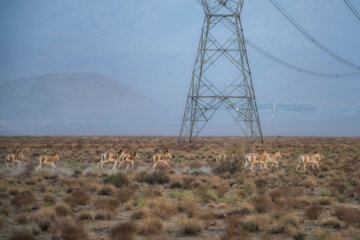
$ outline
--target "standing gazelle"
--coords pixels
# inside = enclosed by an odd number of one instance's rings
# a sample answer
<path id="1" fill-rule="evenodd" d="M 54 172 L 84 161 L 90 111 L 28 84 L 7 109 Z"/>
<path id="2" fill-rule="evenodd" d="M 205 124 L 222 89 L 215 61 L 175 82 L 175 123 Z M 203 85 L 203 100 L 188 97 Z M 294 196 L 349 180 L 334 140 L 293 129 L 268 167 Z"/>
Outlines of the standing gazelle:
<path id="1" fill-rule="evenodd" d="M 300 156 L 297 161 L 298 162 L 298 166 L 296 168 L 296 172 L 302 163 L 304 167 L 303 168 L 305 172 L 306 166 L 307 164 L 311 164 L 313 169 L 315 164 L 318 169 L 319 169 L 319 161 L 321 160 L 321 156 L 319 152 L 317 152 L 310 154 L 311 155 L 305 154 Z"/>
<path id="2" fill-rule="evenodd" d="M 168 160 L 172 159 L 173 156 L 172 155 L 170 151 L 165 151 L 164 153 L 160 154 L 158 153 L 153 156 L 152 159 L 154 163 L 153 168 L 154 171 L 156 167 L 160 162 L 165 164 L 169 169 L 170 167 L 167 161 Z"/>
<path id="3" fill-rule="evenodd" d="M 20 151 L 15 154 L 8 154 L 5 159 L 5 161 L 7 165 L 8 169 L 11 163 L 15 162 L 19 163 L 18 164 L 19 169 L 21 164 L 21 160 L 24 156 L 24 155 L 22 151 Z"/>
<path id="4" fill-rule="evenodd" d="M 39 159 L 39 166 L 37 167 L 35 172 L 36 172 L 42 168 L 42 165 L 51 165 L 52 169 L 54 172 L 56 167 L 55 162 L 60 160 L 60 154 L 55 152 L 53 155 L 47 156 L 40 156 Z"/>
<path id="5" fill-rule="evenodd" d="M 113 169 L 114 169 L 119 159 L 123 152 L 123 148 L 116 153 L 106 152 L 102 154 L 101 153 L 101 158 L 99 163 L 98 166 L 98 167 L 103 168 L 103 166 L 104 164 L 109 162 L 114 163 L 112 170 Z"/>
<path id="6" fill-rule="evenodd" d="M 281 153 L 279 150 L 275 152 L 271 154 L 272 153 L 267 153 L 266 156 L 266 162 L 270 162 L 271 163 L 271 167 L 274 165 L 272 164 L 276 164 L 276 168 L 278 168 L 279 162 L 278 160 L 281 158 Z"/>

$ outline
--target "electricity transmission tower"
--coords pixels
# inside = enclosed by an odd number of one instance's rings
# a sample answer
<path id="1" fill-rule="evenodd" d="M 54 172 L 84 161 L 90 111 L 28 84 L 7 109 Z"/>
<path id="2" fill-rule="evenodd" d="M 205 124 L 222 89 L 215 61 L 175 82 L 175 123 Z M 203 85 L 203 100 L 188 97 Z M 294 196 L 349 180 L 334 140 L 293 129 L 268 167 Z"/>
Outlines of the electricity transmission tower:
<path id="1" fill-rule="evenodd" d="M 263 139 L 250 69 L 247 54 L 240 16 L 244 0 L 196 0 L 203 6 L 205 14 L 201 35 L 186 104 L 179 140 L 179 141 L 188 136 L 190 143 L 199 134 L 206 124 L 218 109 L 222 106 L 227 110 L 247 136 L 251 137 L 253 142 L 258 137 L 262 142 Z M 221 91 L 216 85 L 215 87 L 216 82 L 224 85 Z M 217 66 L 221 69 L 211 73 L 211 69 Z M 229 66 L 234 69 L 229 71 Z M 221 59 L 227 63 L 224 65 Z"/>

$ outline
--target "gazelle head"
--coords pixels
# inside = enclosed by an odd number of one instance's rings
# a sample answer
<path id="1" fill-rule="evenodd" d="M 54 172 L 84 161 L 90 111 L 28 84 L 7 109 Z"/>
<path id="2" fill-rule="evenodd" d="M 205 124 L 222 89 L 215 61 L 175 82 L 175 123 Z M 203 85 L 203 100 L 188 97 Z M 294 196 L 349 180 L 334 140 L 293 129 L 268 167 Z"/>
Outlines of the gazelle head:
<path id="1" fill-rule="evenodd" d="M 23 158 L 24 156 L 23 152 L 21 151 L 20 151 L 16 154 L 18 158 Z"/>
<path id="2" fill-rule="evenodd" d="M 170 151 L 166 151 L 162 154 L 164 154 L 165 158 L 172 159 L 173 157 L 173 156 Z"/>
<path id="3" fill-rule="evenodd" d="M 272 154 L 276 157 L 274 158 L 281 158 L 282 156 L 280 150 L 278 150 Z"/>
<path id="4" fill-rule="evenodd" d="M 311 154 L 317 161 L 321 160 L 321 154 L 319 152 L 315 152 Z"/>
<path id="5" fill-rule="evenodd" d="M 55 152 L 53 155 L 53 159 L 57 161 L 59 161 L 61 156 L 58 152 Z"/>

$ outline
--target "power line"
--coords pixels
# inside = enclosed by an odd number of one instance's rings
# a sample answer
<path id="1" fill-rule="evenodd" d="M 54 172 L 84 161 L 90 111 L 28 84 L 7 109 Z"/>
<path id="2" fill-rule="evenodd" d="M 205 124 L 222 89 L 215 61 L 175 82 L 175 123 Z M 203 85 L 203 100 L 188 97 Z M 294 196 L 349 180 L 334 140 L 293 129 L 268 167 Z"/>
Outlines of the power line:
<path id="1" fill-rule="evenodd" d="M 245 41 L 248 45 L 261 54 L 273 61 L 288 68 L 296 71 L 301 73 L 313 76 L 327 78 L 338 78 L 351 77 L 360 74 L 360 72 L 349 73 L 345 74 L 330 74 L 320 73 L 300 68 L 287 62 L 276 57 L 259 47 L 249 40 L 245 38 Z"/>
<path id="2" fill-rule="evenodd" d="M 349 0 L 344 0 L 345 3 L 356 17 L 357 17 L 357 18 L 360 22 L 360 14 L 355 8 Z"/>
<path id="3" fill-rule="evenodd" d="M 360 66 L 353 63 L 343 58 L 325 46 L 320 42 L 316 39 L 301 26 L 275 1 L 277 0 L 270 0 L 272 3 L 288 21 L 293 25 L 306 37 L 312 42 L 329 55 L 336 59 L 338 61 L 350 67 L 355 69 L 360 70 Z"/>

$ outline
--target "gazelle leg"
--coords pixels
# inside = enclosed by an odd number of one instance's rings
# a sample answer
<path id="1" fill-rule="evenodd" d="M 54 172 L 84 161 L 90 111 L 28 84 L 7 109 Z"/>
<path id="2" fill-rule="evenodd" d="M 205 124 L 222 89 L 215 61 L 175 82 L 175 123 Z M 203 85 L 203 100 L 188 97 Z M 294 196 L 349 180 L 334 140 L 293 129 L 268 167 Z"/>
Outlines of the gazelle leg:
<path id="1" fill-rule="evenodd" d="M 296 168 L 296 173 L 298 170 L 298 169 L 301 165 L 301 164 L 300 162 Z"/>
<path id="2" fill-rule="evenodd" d="M 127 171 L 130 165 L 128 162 L 127 166 L 128 167 L 124 170 Z"/>
<path id="3" fill-rule="evenodd" d="M 158 163 L 157 161 L 155 164 L 154 162 L 153 169 L 154 171 Z"/>
<path id="4" fill-rule="evenodd" d="M 306 168 L 307 163 L 304 163 L 304 170 L 305 172 Z"/>
<path id="5" fill-rule="evenodd" d="M 254 167 L 254 163 L 251 163 L 251 164 L 250 168 L 252 172 L 254 172 L 253 167 Z"/>
<path id="6" fill-rule="evenodd" d="M 114 171 L 118 163 L 118 160 L 116 160 L 111 170 L 112 171 L 113 169 Z"/>
<path id="7" fill-rule="evenodd" d="M 168 167 L 169 168 L 171 168 L 167 162 L 166 159 L 164 162 Z"/>
<path id="8" fill-rule="evenodd" d="M 132 168 L 134 168 L 134 161 L 132 161 Z"/>
<path id="9" fill-rule="evenodd" d="M 276 165 L 276 170 L 278 168 L 279 162 L 277 160 Z"/>
<path id="10" fill-rule="evenodd" d="M 319 162 L 315 162 L 318 169 L 319 169 Z"/>

